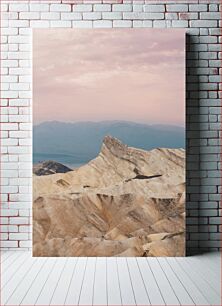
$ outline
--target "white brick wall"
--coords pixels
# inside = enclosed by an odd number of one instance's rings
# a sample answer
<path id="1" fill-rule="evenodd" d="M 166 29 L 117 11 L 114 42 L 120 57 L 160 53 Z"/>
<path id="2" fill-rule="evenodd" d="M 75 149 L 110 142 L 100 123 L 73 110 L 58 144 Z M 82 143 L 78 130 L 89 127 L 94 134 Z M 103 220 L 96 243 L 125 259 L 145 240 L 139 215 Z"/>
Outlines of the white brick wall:
<path id="1" fill-rule="evenodd" d="M 163 28 L 186 27 L 189 34 L 187 41 L 187 177 L 187 245 L 189 252 L 194 252 L 200 249 L 212 250 L 220 248 L 221 216 L 220 206 L 221 192 L 221 183 L 219 134 L 221 119 L 220 109 L 221 105 L 221 32 L 219 22 L 221 15 L 221 9 L 220 0 L 133 0 L 82 0 L 46 0 L 42 1 L 32 0 L 1 1 L 1 104 L 1 233 L 1 247 L 6 249 L 25 248 L 31 247 L 31 147 L 31 96 L 32 51 L 31 38 L 31 28 L 65 27 L 69 28 L 128 27 L 159 27 Z"/>

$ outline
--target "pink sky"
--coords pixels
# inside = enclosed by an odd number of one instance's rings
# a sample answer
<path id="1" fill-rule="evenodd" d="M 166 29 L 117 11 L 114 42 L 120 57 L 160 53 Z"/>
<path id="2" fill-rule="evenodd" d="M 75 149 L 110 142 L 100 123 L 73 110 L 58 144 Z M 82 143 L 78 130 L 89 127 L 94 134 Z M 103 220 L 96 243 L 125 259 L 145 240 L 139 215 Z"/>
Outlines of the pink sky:
<path id="1" fill-rule="evenodd" d="M 151 124 L 169 124 L 184 125 L 185 119 L 185 34 L 184 29 L 76 29 L 34 29 L 33 43 L 34 123 L 56 120 L 66 122 L 87 121 L 122 120 L 141 122 Z"/>

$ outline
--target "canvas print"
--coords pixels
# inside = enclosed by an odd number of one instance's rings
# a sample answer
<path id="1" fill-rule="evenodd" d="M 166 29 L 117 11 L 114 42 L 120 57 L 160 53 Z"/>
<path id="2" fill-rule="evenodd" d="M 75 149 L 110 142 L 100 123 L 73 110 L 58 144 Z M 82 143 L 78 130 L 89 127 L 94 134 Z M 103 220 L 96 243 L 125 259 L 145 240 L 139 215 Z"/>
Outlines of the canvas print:
<path id="1" fill-rule="evenodd" d="M 33 35 L 33 201 L 33 256 L 136 256 L 140 257 L 157 256 L 185 256 L 185 31 L 180 29 L 35 29 Z"/>

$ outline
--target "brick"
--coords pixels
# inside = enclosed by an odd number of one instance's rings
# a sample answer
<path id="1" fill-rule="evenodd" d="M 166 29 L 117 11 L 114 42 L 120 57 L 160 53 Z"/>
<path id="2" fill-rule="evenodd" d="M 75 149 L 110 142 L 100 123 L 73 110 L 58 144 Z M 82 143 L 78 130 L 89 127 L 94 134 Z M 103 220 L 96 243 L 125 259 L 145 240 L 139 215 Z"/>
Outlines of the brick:
<path id="1" fill-rule="evenodd" d="M 71 11 L 71 5 L 65 4 L 51 4 L 50 7 L 50 11 L 57 12 L 67 12 Z"/>
<path id="2" fill-rule="evenodd" d="M 221 82 L 221 76 L 219 75 L 215 75 L 213 76 L 209 76 L 209 81 L 212 82 L 219 82 L 217 83 Z"/>
<path id="3" fill-rule="evenodd" d="M 30 132 L 28 131 L 10 131 L 9 134 L 10 138 L 27 138 L 31 136 Z"/>
<path id="4" fill-rule="evenodd" d="M 9 218 L 5 217 L 0 217 L 0 223 L 1 225 L 5 225 L 9 224 Z M 1 196 L 1 201 L 2 199 L 2 194 Z"/>
<path id="5" fill-rule="evenodd" d="M 8 55 L 8 59 L 28 59 L 30 58 L 30 54 L 27 52 L 9 52 L 7 53 Z"/>
<path id="6" fill-rule="evenodd" d="M 41 12 L 48 12 L 49 10 L 49 4 L 40 3 L 42 4 L 36 3 L 30 3 L 30 11 Z"/>
<path id="7" fill-rule="evenodd" d="M 29 21 L 27 20 L 9 20 L 9 27 L 29 27 Z"/>
<path id="8" fill-rule="evenodd" d="M 2 91 L 6 91 L 9 90 L 9 83 L 1 83 L 1 89 Z"/>
<path id="9" fill-rule="evenodd" d="M 8 11 L 8 4 L 4 3 L 2 3 L 1 6 L 1 12 L 4 12 Z"/>
<path id="10" fill-rule="evenodd" d="M 47 20 L 33 20 L 35 21 L 30 21 L 30 27 L 33 28 L 49 28 L 50 24 L 51 23 Z"/>
<path id="11" fill-rule="evenodd" d="M 0 232 L 18 232 L 18 226 L 12 225 L 0 225 Z"/>
<path id="12" fill-rule="evenodd" d="M 143 20 L 143 27 L 148 27 L 146 28 L 151 27 L 152 27 L 152 21 L 148 20 Z"/>
<path id="13" fill-rule="evenodd" d="M 25 115 L 9 115 L 9 121 L 12 122 L 20 122 L 18 123 L 23 122 L 29 122 L 30 120 L 29 116 Z"/>
<path id="14" fill-rule="evenodd" d="M 104 12 L 106 13 L 102 13 L 102 19 L 111 19 L 109 20 L 116 19 L 122 19 L 122 13 L 120 12 Z"/>
<path id="15" fill-rule="evenodd" d="M 31 126 L 30 123 L 21 123 L 19 124 L 20 130 L 29 130 L 30 131 L 31 130 Z"/>
<path id="16" fill-rule="evenodd" d="M 172 23 L 171 22 L 170 20 L 154 20 L 153 23 L 153 27 L 156 28 L 163 28 L 170 27 Z"/>
<path id="17" fill-rule="evenodd" d="M 0 74 L 3 75 L 8 75 L 9 70 L 7 69 L 9 68 L 5 68 L 1 67 L 1 71 Z M 1 98 L 3 98 L 2 95 Z"/>
<path id="18" fill-rule="evenodd" d="M 72 12 L 70 13 L 61 13 L 61 20 L 81 20 L 82 18 L 82 14 L 77 12 Z M 57 17 L 56 19 L 58 19 Z"/>
<path id="19" fill-rule="evenodd" d="M 221 233 L 210 233 L 210 235 L 209 239 L 212 240 L 216 240 L 221 241 L 222 236 Z"/>
<path id="20" fill-rule="evenodd" d="M 14 170 L 3 170 L 0 172 L 2 172 L 1 176 L 3 177 L 10 178 L 14 177 L 18 177 L 18 171 Z"/>
<path id="21" fill-rule="evenodd" d="M 209 67 L 216 67 L 220 68 L 221 66 L 221 60 L 209 60 Z"/>
<path id="22" fill-rule="evenodd" d="M 92 4 L 77 4 L 73 6 L 73 11 L 80 12 L 90 12 L 94 9 L 91 8 L 93 8 Z"/>
<path id="23" fill-rule="evenodd" d="M 207 4 L 189 4 L 189 11 L 193 11 L 198 12 L 207 11 Z"/>
<path id="24" fill-rule="evenodd" d="M 65 20 L 59 21 L 61 20 L 53 20 L 51 21 L 50 22 L 50 26 L 53 27 L 58 28 L 56 27 L 61 28 L 66 28 L 66 27 L 70 28 L 72 24 L 71 21 Z"/>
<path id="25" fill-rule="evenodd" d="M 20 208 L 19 212 L 19 216 L 24 217 L 29 217 L 30 215 L 30 210 L 26 209 L 21 210 Z"/>
<path id="26" fill-rule="evenodd" d="M 217 4 L 209 4 L 209 11 L 214 11 L 215 12 L 219 10 L 219 5 Z"/>
<path id="27" fill-rule="evenodd" d="M 75 27 L 80 28 L 92 28 L 92 21 L 86 20 L 83 21 L 83 20 L 79 21 L 72 21 L 72 25 L 75 29 Z"/>
<path id="28" fill-rule="evenodd" d="M 216 59 L 217 57 L 217 53 L 215 52 L 199 52 L 199 58 L 202 59 Z"/>
<path id="29" fill-rule="evenodd" d="M 152 20 L 159 19 L 164 19 L 164 14 L 162 13 L 145 13 L 129 12 L 123 12 L 123 19 L 154 19 Z"/>
<path id="30" fill-rule="evenodd" d="M 128 20 L 114 20 L 113 23 L 113 27 L 123 27 L 128 28 L 132 27 L 132 21 Z"/>
<path id="31" fill-rule="evenodd" d="M 222 34 L 222 29 L 220 28 L 211 28 L 213 29 L 209 29 L 209 34 L 212 35 L 217 35 L 218 36 Z"/>
<path id="32" fill-rule="evenodd" d="M 18 98 L 18 92 L 14 91 L 10 91 L 9 90 L 5 91 L 1 91 L 1 97 L 4 98 Z"/>
<path id="33" fill-rule="evenodd" d="M 18 145 L 18 141 L 16 139 L 12 139 L 8 138 L 10 139 L 2 139 L 1 144 L 3 146 L 14 146 Z M 1 168 L 4 169 L 4 168 L 9 166 L 9 164 L 5 164 L 4 166 L 3 164 Z"/>
<path id="34" fill-rule="evenodd" d="M 83 19 L 90 20 L 95 20 L 102 19 L 102 13 L 98 12 L 85 12 L 87 13 L 83 13 Z M 104 14 L 106 14 L 105 12 Z"/>
<path id="35" fill-rule="evenodd" d="M 96 11 L 101 12 L 107 12 L 111 11 L 111 4 L 94 4 L 93 7 L 93 11 L 98 12 Z"/>
<path id="36" fill-rule="evenodd" d="M 18 51 L 18 44 L 8 44 L 8 50 L 11 51 Z"/>
<path id="37" fill-rule="evenodd" d="M 188 5 L 184 4 L 174 4 L 170 5 L 166 5 L 166 8 L 167 12 L 187 12 L 188 10 Z"/>
<path id="38" fill-rule="evenodd" d="M 18 212 L 17 210 L 7 209 L 1 209 L 1 216 L 4 217 L 18 216 Z M 12 188 L 16 188 L 16 186 L 12 186 L 14 187 L 10 187 Z M 11 191 L 7 192 L 10 193 L 11 193 Z M 4 188 L 6 188 L 5 186 Z"/>
<path id="39" fill-rule="evenodd" d="M 136 12 L 142 12 L 143 10 L 143 5 L 139 4 L 134 4 L 133 7 L 133 11 Z"/>
<path id="40" fill-rule="evenodd" d="M 112 7 L 112 11 L 121 12 L 131 12 L 133 7 L 132 6 L 131 4 L 113 4 Z"/>
<path id="41" fill-rule="evenodd" d="M 33 31 L 29 28 L 21 28 L 17 29 L 19 30 L 19 35 L 29 35 L 30 36 L 32 32 Z"/>
<path id="42" fill-rule="evenodd" d="M 199 42 L 202 43 L 210 44 L 213 43 L 217 43 L 217 37 L 215 36 L 202 36 L 199 38 Z"/>
<path id="43" fill-rule="evenodd" d="M 19 247 L 22 248 L 31 248 L 32 246 L 32 245 L 31 241 L 19 241 Z"/>
<path id="44" fill-rule="evenodd" d="M 24 3 L 18 3 L 14 4 L 9 4 L 9 12 L 15 12 L 13 11 L 17 12 L 28 11 L 29 9 L 29 5 Z"/>
<path id="45" fill-rule="evenodd" d="M 9 100 L 9 105 L 12 106 L 28 106 L 30 105 L 30 101 L 27 99 L 11 99 L 13 100 Z"/>
<path id="46" fill-rule="evenodd" d="M 15 154 L 27 154 L 31 152 L 29 151 L 31 151 L 29 147 L 15 146 L 10 146 L 12 147 L 8 147 L 8 153 Z"/>
<path id="47" fill-rule="evenodd" d="M 210 217 L 209 220 L 210 224 L 214 224 L 221 225 L 221 217 Z"/>
<path id="48" fill-rule="evenodd" d="M 178 14 L 176 13 L 165 13 L 165 19 L 174 20 L 178 19 Z"/>
<path id="49" fill-rule="evenodd" d="M 12 240 L 28 240 L 28 234 L 26 233 L 10 233 L 9 235 L 9 239 Z"/>
<path id="50" fill-rule="evenodd" d="M 1 31 L 1 35 L 17 35 L 18 33 L 18 28 L 2 28 Z"/>
<path id="51" fill-rule="evenodd" d="M 196 27 L 204 27 L 208 28 L 209 26 L 209 28 L 213 27 L 217 27 L 217 21 L 215 20 L 191 20 L 190 22 L 190 26 L 195 28 Z"/>
<path id="52" fill-rule="evenodd" d="M 214 12 L 201 12 L 200 15 L 200 19 L 204 19 L 207 20 L 211 19 L 216 20 L 218 19 L 219 21 L 221 18 L 221 14 L 219 11 L 218 13 Z"/>
<path id="53" fill-rule="evenodd" d="M 1 248 L 17 248 L 18 246 L 18 242 L 16 241 L 1 241 L 0 244 Z"/>
<path id="54" fill-rule="evenodd" d="M 186 20 L 172 20 L 172 26 L 177 28 L 178 27 L 184 28 L 188 27 L 188 21 Z"/>
<path id="55" fill-rule="evenodd" d="M 40 17 L 40 13 L 38 12 L 23 12 L 19 14 L 19 19 L 39 19 Z"/>
<path id="56" fill-rule="evenodd" d="M 45 12 L 41 13 L 41 19 L 46 20 L 59 20 L 60 18 L 60 13 L 58 12 Z M 62 13 L 61 12 L 61 17 L 62 15 L 61 19 L 65 19 L 64 16 L 65 15 L 66 17 L 66 14 L 68 15 L 72 13 Z"/>
<path id="57" fill-rule="evenodd" d="M 161 12 L 165 12 L 165 8 L 164 5 L 154 5 L 148 4 L 150 5 L 145 5 L 143 6 L 144 10 L 144 12 L 159 12 L 157 13 Z"/>
<path id="58" fill-rule="evenodd" d="M 27 233 L 32 231 L 31 230 L 29 226 L 19 226 L 19 232 Z"/>
<path id="59" fill-rule="evenodd" d="M 112 26 L 112 21 L 108 20 L 97 20 L 93 21 L 93 27 L 96 28 L 111 28 Z"/>
<path id="60" fill-rule="evenodd" d="M 1 130 L 4 130 L 2 131 L 7 130 L 18 130 L 18 124 L 16 123 L 3 123 L 5 124 L 1 124 Z"/>
<path id="61" fill-rule="evenodd" d="M 134 20 L 133 23 L 133 27 L 138 28 L 143 27 L 143 21 L 139 20 Z M 152 25 L 152 20 L 151 23 Z"/>
<path id="62" fill-rule="evenodd" d="M 207 233 L 196 233 L 198 234 L 192 233 L 191 236 L 191 240 L 199 240 L 197 241 L 204 240 L 208 240 L 209 236 L 209 234 Z"/>
<path id="63" fill-rule="evenodd" d="M 2 60 L 1 63 L 2 67 L 18 67 L 18 61 L 16 60 Z"/>
<path id="64" fill-rule="evenodd" d="M 201 28 L 200 31 L 200 36 L 203 35 L 209 35 L 209 29 L 205 28 Z"/>
<path id="65" fill-rule="evenodd" d="M 212 208 L 217 209 L 218 207 L 218 206 L 217 202 L 213 202 L 207 201 L 209 202 L 200 202 L 199 207 L 202 209 L 214 209 Z"/>
<path id="66" fill-rule="evenodd" d="M 184 12 L 186 13 L 179 13 L 179 19 L 183 20 L 198 19 L 198 13 L 190 13 Z"/>

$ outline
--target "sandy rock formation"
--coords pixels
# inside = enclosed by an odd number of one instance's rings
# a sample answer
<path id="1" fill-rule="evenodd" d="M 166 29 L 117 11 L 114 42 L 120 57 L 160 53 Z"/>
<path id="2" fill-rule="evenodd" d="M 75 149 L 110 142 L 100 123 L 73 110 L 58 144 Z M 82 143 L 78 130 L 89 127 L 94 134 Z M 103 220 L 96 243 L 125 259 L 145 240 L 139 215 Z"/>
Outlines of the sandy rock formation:
<path id="1" fill-rule="evenodd" d="M 107 136 L 103 142 L 100 154 L 87 164 L 73 171 L 33 177 L 33 256 L 183 256 L 185 247 L 184 229 L 185 225 L 184 213 L 185 209 L 185 151 L 181 149 L 156 149 L 149 151 L 128 147 L 115 138 Z"/>

